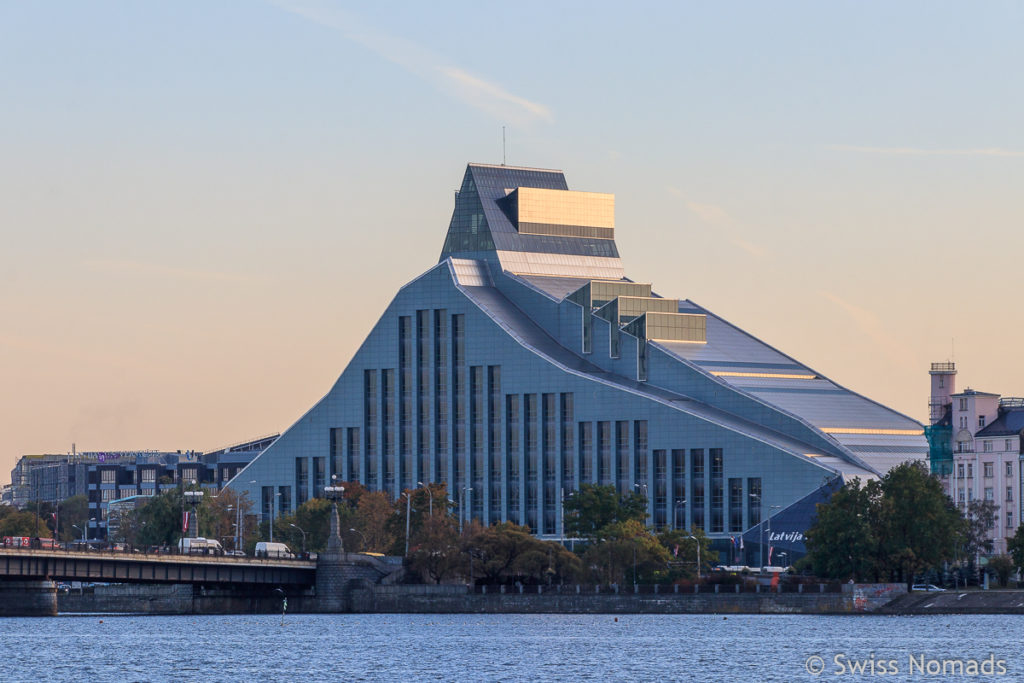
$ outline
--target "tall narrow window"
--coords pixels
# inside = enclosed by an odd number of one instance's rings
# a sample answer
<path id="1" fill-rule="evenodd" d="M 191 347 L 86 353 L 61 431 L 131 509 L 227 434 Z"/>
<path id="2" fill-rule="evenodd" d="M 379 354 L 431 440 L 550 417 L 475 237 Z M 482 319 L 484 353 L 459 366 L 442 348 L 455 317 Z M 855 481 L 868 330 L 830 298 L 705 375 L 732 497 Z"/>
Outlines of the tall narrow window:
<path id="1" fill-rule="evenodd" d="M 451 316 L 452 354 L 453 431 L 453 446 L 454 450 L 452 474 L 456 490 L 460 490 L 466 487 L 465 471 L 466 464 L 466 373 L 464 315 L 457 314 Z"/>
<path id="2" fill-rule="evenodd" d="M 346 431 L 342 428 L 331 428 L 329 434 L 330 438 L 329 455 L 329 459 L 331 473 L 341 478 L 343 471 L 345 440 L 344 435 Z"/>
<path id="3" fill-rule="evenodd" d="M 724 524 L 724 466 L 722 448 L 711 448 L 709 452 L 711 475 L 711 516 L 710 533 L 723 532 Z"/>
<path id="4" fill-rule="evenodd" d="M 668 511 L 672 506 L 668 498 L 666 450 L 656 448 L 653 452 L 654 474 L 654 521 L 657 528 L 664 527 L 668 521 Z M 676 526 L 679 522 L 674 522 L 672 526 Z"/>
<path id="5" fill-rule="evenodd" d="M 762 497 L 761 478 L 748 478 L 748 527 L 754 527 L 761 523 L 761 513 Z"/>
<path id="6" fill-rule="evenodd" d="M 353 481 L 363 481 L 361 477 L 363 468 L 360 445 L 360 429 L 357 427 L 347 429 L 348 480 Z"/>
<path id="7" fill-rule="evenodd" d="M 430 337 L 431 323 L 430 318 L 431 310 L 418 310 L 416 314 L 416 372 L 417 376 L 416 389 L 416 431 L 417 437 L 416 442 L 417 464 L 416 481 L 430 481 L 431 473 L 430 459 L 431 445 L 431 350 Z"/>
<path id="8" fill-rule="evenodd" d="M 448 483 L 449 429 L 449 407 L 448 384 L 450 379 L 448 372 L 448 315 L 445 309 L 434 310 L 434 404 L 435 444 L 434 453 L 435 481 Z M 452 492 L 450 484 L 448 488 Z"/>
<path id="9" fill-rule="evenodd" d="M 671 466 L 672 470 L 671 474 L 673 483 L 675 512 L 673 514 L 675 528 L 686 528 L 686 503 L 687 499 L 685 449 L 672 449 L 671 453 L 672 461 Z"/>
<path id="10" fill-rule="evenodd" d="M 557 409 L 556 394 L 546 393 L 542 395 L 543 493 L 544 498 L 543 503 L 544 515 L 542 533 L 547 534 L 554 534 L 557 530 L 557 505 L 559 497 L 557 487 L 558 425 L 559 425 Z"/>
<path id="11" fill-rule="evenodd" d="M 526 524 L 535 532 L 539 531 L 537 504 L 538 498 L 539 476 L 538 409 L 537 405 L 538 399 L 537 394 L 524 394 L 524 401 L 526 488 Z"/>
<path id="12" fill-rule="evenodd" d="M 399 316 L 399 358 L 398 381 L 398 420 L 399 426 L 398 435 L 400 464 L 400 489 L 412 488 L 413 451 L 412 438 L 412 397 L 413 383 L 412 356 L 413 346 L 411 316 Z"/>
<path id="13" fill-rule="evenodd" d="M 488 419 L 488 448 L 490 461 L 489 510 L 488 521 L 492 523 L 501 519 L 502 492 L 505 476 L 505 459 L 502 435 L 502 411 L 501 366 L 488 366 L 488 399 L 487 403 Z"/>
<path id="14" fill-rule="evenodd" d="M 510 520 L 520 524 L 520 488 L 521 480 L 520 461 L 522 456 L 521 445 L 520 396 L 516 394 L 508 394 L 506 398 L 506 436 L 509 473 L 507 494 L 508 498 L 508 516 Z"/>
<path id="15" fill-rule="evenodd" d="M 562 467 L 562 489 L 567 492 L 575 488 L 574 481 L 576 466 L 574 431 L 574 395 L 570 393 L 562 393 L 560 398 L 561 402 L 561 449 L 560 456 Z"/>
<path id="16" fill-rule="evenodd" d="M 394 496 L 396 460 L 394 431 L 395 427 L 395 371 L 391 369 L 382 370 L 381 392 L 382 447 L 383 453 L 383 470 L 384 488 Z"/>
<path id="17" fill-rule="evenodd" d="M 378 406 L 379 402 L 377 381 L 378 377 L 376 370 L 365 370 L 364 375 L 364 425 L 365 451 L 367 459 L 367 475 L 365 483 L 373 489 L 380 489 L 380 484 L 378 477 Z"/>
<path id="18" fill-rule="evenodd" d="M 629 421 L 616 421 L 615 426 L 615 474 L 617 481 L 619 490 L 621 494 L 626 494 L 630 493 L 629 471 Z"/>
<path id="19" fill-rule="evenodd" d="M 611 423 L 607 421 L 598 421 L 597 427 L 598 475 L 599 485 L 609 485 L 613 483 L 612 476 L 613 472 L 611 459 L 612 457 L 612 434 Z"/>
<path id="20" fill-rule="evenodd" d="M 581 483 L 594 483 L 594 473 L 593 464 L 594 460 L 593 441 L 593 422 L 579 422 L 579 446 L 580 468 L 580 479 Z"/>
<path id="21" fill-rule="evenodd" d="M 743 531 L 743 483 L 741 478 L 730 478 L 728 481 L 729 495 L 729 532 L 739 532 Z"/>
<path id="22" fill-rule="evenodd" d="M 705 493 L 706 487 L 704 453 L 704 449 L 690 449 L 691 469 L 691 484 L 693 491 L 692 500 L 690 504 L 692 523 L 694 527 L 705 528 Z"/>

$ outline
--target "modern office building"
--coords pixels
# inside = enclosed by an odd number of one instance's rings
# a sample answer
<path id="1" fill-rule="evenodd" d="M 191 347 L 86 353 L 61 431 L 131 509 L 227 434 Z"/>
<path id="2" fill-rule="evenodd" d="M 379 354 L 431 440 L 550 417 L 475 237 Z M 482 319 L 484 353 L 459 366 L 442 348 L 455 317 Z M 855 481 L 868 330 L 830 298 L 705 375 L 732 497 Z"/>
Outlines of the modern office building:
<path id="1" fill-rule="evenodd" d="M 930 424 L 927 429 L 932 472 L 941 477 L 948 494 L 964 512 L 971 502 L 978 500 L 993 501 L 997 506 L 995 525 L 990 529 L 994 555 L 1007 552 L 1007 539 L 1014 536 L 1024 514 L 1024 503 L 1021 499 L 1024 483 L 1021 466 L 1024 462 L 1024 397 L 1005 397 L 968 388 L 962 392 L 956 392 L 956 368 L 953 362 L 931 364 Z"/>
<path id="2" fill-rule="evenodd" d="M 748 563 L 757 563 L 761 539 L 793 559 L 803 553 L 803 535 L 817 502 L 845 480 L 879 476 L 898 463 L 928 457 L 921 423 L 844 388 L 690 300 L 662 296 L 644 279 L 628 279 L 615 242 L 614 195 L 570 190 L 561 171 L 474 164 L 466 168 L 438 264 L 402 287 L 330 391 L 228 485 L 260 500 L 263 515 L 287 513 L 322 490 L 333 474 L 397 496 L 420 482 L 444 482 L 465 513 L 486 523 L 512 519 L 551 539 L 562 536 L 561 500 L 584 482 L 615 485 L 620 491 L 642 490 L 648 497 L 651 525 L 703 528 L 723 545 L 742 535 Z M 680 254 L 680 265 L 700 254 Z M 767 516 L 775 516 L 768 535 Z"/>
<path id="3" fill-rule="evenodd" d="M 133 507 L 142 499 L 190 482 L 215 493 L 277 438 L 276 434 L 203 453 L 192 451 L 112 451 L 59 454 L 26 455 L 21 457 L 12 471 L 11 500 L 19 508 L 37 501 L 55 503 L 77 495 L 87 496 L 89 511 L 89 538 L 101 540 L 107 538 L 107 520 L 111 502 L 130 500 Z"/>

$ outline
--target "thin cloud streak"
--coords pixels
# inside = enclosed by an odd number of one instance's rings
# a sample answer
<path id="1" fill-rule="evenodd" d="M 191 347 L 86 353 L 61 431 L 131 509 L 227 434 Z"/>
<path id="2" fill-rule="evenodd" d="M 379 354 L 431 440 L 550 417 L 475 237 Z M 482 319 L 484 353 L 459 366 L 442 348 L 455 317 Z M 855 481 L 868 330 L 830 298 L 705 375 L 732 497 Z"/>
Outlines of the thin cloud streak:
<path id="1" fill-rule="evenodd" d="M 501 119 L 523 124 L 539 120 L 551 123 L 554 118 L 550 109 L 544 105 L 513 94 L 496 84 L 473 75 L 413 42 L 378 32 L 364 25 L 353 14 L 331 7 L 271 0 L 272 4 L 283 10 L 339 32 L 347 39 L 362 45 L 376 54 L 440 89 L 448 92 L 471 106 Z"/>
<path id="2" fill-rule="evenodd" d="M 242 283 L 252 281 L 249 277 L 243 275 L 223 272 L 191 270 L 151 263 L 122 260 L 88 260 L 83 262 L 84 266 L 95 271 L 127 273 L 149 276 L 156 276 L 199 281 L 213 281 Z"/>
<path id="3" fill-rule="evenodd" d="M 828 150 L 873 154 L 878 154 L 904 156 L 960 156 L 983 157 L 1024 157 L 1024 152 L 997 148 L 953 149 L 932 149 L 901 147 L 879 147 L 833 144 L 824 146 Z"/>
<path id="4" fill-rule="evenodd" d="M 739 236 L 736 227 L 736 222 L 725 209 L 717 205 L 692 201 L 686 198 L 680 189 L 673 187 L 668 187 L 668 192 L 672 195 L 682 199 L 685 208 L 696 216 L 703 223 L 718 228 L 720 233 L 724 235 L 730 244 L 758 260 L 768 256 L 768 250 Z"/>

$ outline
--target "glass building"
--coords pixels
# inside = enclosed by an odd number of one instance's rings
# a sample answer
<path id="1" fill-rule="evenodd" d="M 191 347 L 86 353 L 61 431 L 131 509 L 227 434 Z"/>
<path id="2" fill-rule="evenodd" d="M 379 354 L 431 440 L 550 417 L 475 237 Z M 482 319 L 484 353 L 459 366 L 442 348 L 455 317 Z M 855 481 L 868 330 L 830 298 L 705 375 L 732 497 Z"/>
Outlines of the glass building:
<path id="1" fill-rule="evenodd" d="M 487 523 L 510 519 L 552 539 L 562 536 L 562 500 L 584 482 L 646 492 L 652 526 L 700 527 L 751 565 L 767 560 L 765 545 L 796 560 L 815 505 L 845 480 L 877 477 L 904 460 L 926 460 L 929 449 L 920 423 L 841 386 L 689 300 L 664 297 L 644 281 L 627 278 L 615 242 L 614 195 L 570 190 L 561 171 L 470 163 L 464 175 L 438 263 L 400 290 L 329 392 L 228 485 L 250 494 L 264 513 L 286 514 L 321 491 L 333 474 L 397 496 L 421 482 L 444 482 L 465 514 Z"/>

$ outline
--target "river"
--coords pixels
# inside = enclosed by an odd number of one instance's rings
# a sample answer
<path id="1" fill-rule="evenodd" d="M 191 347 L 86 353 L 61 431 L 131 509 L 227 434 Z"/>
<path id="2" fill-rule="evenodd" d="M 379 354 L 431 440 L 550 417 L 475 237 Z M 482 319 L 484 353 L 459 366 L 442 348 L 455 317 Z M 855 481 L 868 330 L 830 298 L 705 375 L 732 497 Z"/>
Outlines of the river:
<path id="1" fill-rule="evenodd" d="M 0 648 L 3 681 L 364 681 L 785 681 L 824 680 L 1024 680 L 1024 657 L 1019 653 L 1024 616 L 972 616 L 622 615 L 295 615 L 275 615 L 183 616 L 119 616 L 99 615 L 0 619 Z M 969 675 L 973 661 L 980 675 Z"/>

